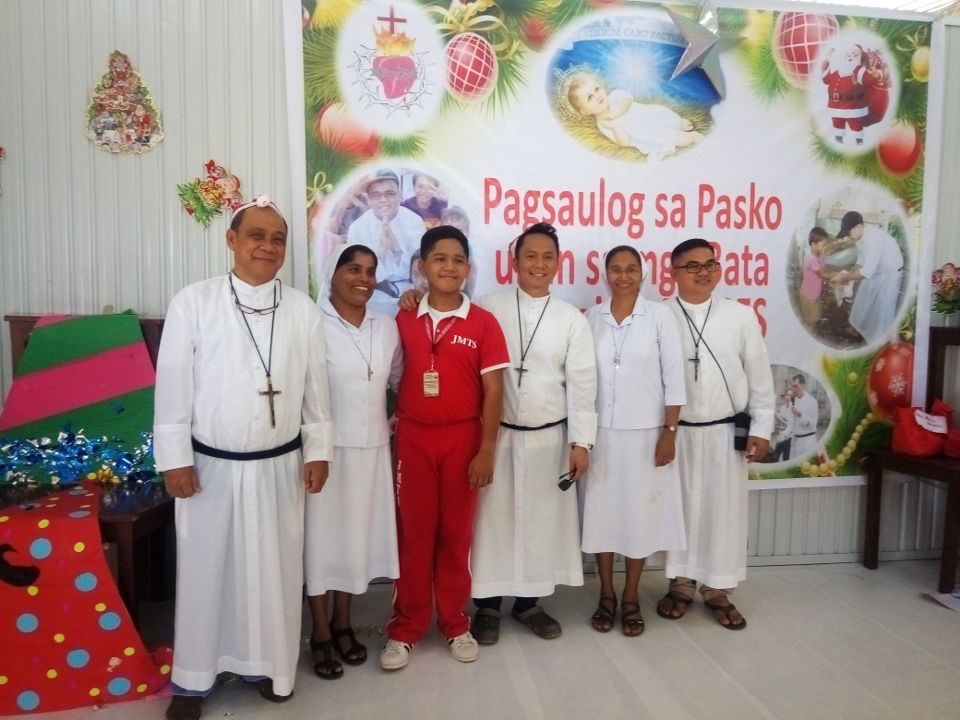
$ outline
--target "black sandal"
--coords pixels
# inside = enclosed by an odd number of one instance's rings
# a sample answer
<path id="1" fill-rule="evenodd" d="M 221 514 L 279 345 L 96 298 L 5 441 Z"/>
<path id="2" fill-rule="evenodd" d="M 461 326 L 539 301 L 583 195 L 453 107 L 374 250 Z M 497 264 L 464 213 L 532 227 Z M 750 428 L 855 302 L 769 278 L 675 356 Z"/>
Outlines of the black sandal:
<path id="1" fill-rule="evenodd" d="M 339 679 L 343 674 L 343 667 L 333 656 L 335 645 L 332 640 L 318 641 L 311 639 L 310 644 L 313 662 L 313 668 L 316 675 L 324 679 Z"/>
<path id="2" fill-rule="evenodd" d="M 617 605 L 617 601 L 616 597 L 606 596 L 601 596 L 596 610 L 590 620 L 591 626 L 595 631 L 604 633 L 608 632 L 612 629 Z"/>
<path id="3" fill-rule="evenodd" d="M 332 635 L 336 649 L 341 659 L 350 665 L 357 666 L 363 664 L 367 659 L 367 647 L 357 641 L 354 631 L 352 627 L 348 627 L 341 629 L 332 629 Z M 344 637 L 348 638 L 350 644 L 345 651 L 339 640 Z"/>

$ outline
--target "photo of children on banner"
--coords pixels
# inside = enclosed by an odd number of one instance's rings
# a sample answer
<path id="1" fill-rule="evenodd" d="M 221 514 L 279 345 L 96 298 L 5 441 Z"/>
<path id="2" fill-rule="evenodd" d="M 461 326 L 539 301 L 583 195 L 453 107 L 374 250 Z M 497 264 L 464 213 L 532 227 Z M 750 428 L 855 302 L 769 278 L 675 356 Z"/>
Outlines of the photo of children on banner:
<path id="1" fill-rule="evenodd" d="M 817 454 L 818 443 L 825 435 L 831 419 L 831 408 L 829 398 L 823 385 L 809 373 L 791 366 L 773 364 L 772 371 L 776 396 L 774 423 L 774 433 L 771 438 L 769 452 L 758 462 L 775 463 L 791 461 L 794 465 Z"/>
<path id="2" fill-rule="evenodd" d="M 872 141 L 865 140 L 865 128 L 882 123 L 890 106 L 891 68 L 882 40 L 861 34 L 853 36 L 842 35 L 823 51 L 821 65 L 821 83 L 811 83 L 820 122 L 818 124 L 821 135 L 835 147 L 856 152 L 874 146 L 880 135 L 875 135 Z"/>
<path id="3" fill-rule="evenodd" d="M 832 203 L 826 197 L 807 215 L 814 225 L 797 227 L 788 264 L 788 285 L 796 315 L 808 332 L 821 343 L 840 349 L 857 348 L 883 340 L 894 325 L 904 295 L 905 240 L 905 231 L 898 218 L 862 195 L 858 200 L 870 205 L 871 211 L 848 210 L 838 201 Z"/>
<path id="4" fill-rule="evenodd" d="M 403 201 L 402 206 L 419 215 L 428 229 L 444 223 L 441 221 L 442 214 L 448 205 L 446 188 L 442 187 L 436 178 L 421 172 L 415 172 L 412 177 L 413 193 Z"/>

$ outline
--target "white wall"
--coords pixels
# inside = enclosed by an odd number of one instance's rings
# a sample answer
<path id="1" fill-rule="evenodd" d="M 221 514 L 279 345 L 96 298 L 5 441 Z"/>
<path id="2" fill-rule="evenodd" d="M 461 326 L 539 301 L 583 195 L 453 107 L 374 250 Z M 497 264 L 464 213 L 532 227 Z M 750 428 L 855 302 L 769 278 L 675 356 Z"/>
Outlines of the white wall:
<path id="1" fill-rule="evenodd" d="M 226 219 L 215 220 L 209 230 L 204 230 L 181 210 L 175 186 L 202 174 L 202 164 L 212 157 L 241 178 L 245 195 L 269 192 L 286 208 L 291 196 L 283 68 L 281 2 L 273 0 L 0 0 L 0 141 L 8 156 L 0 165 L 0 313 L 99 312 L 106 306 L 160 316 L 175 290 L 195 280 L 226 271 L 229 266 L 223 239 Z M 864 488 L 852 487 L 752 491 L 750 549 L 754 564 L 856 560 L 862 544 Z M 95 148 L 83 135 L 88 93 L 104 71 L 109 53 L 116 49 L 126 52 L 152 91 L 163 118 L 166 138 L 160 146 L 143 155 L 114 155 Z M 942 493 L 911 480 L 891 487 L 884 499 L 882 558 L 927 555 L 939 544 Z M 955 200 L 960 178 L 960 83 L 947 85 L 942 193 L 935 260 L 960 259 L 960 204 Z M 0 331 L 0 386 L 5 394 L 12 380 L 7 324 Z M 949 68 L 960 73 L 960 26 L 950 25 Z M 292 277 L 289 259 L 284 279 Z"/>

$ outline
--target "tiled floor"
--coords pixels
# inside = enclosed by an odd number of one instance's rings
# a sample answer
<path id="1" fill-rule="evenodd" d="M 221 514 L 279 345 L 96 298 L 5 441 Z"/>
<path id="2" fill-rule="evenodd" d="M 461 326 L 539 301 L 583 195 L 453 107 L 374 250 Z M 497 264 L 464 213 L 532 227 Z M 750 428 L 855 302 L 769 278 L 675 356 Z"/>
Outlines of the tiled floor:
<path id="1" fill-rule="evenodd" d="M 598 584 L 591 576 L 584 588 L 563 588 L 544 604 L 563 624 L 564 636 L 554 641 L 540 641 L 513 620 L 505 620 L 499 645 L 481 649 L 480 660 L 467 666 L 457 663 L 435 631 L 414 650 L 409 667 L 388 675 L 376 663 L 382 639 L 368 634 L 360 639 L 371 647 L 371 659 L 361 668 L 346 667 L 343 679 L 328 682 L 314 677 L 305 651 L 295 697 L 283 706 L 266 703 L 252 687 L 234 683 L 220 688 L 204 705 L 204 717 L 240 720 L 310 718 L 420 720 L 508 720 L 526 718 L 605 720 L 636 718 L 660 720 L 812 720 L 816 718 L 859 720 L 960 718 L 960 616 L 921 595 L 936 585 L 937 561 L 884 562 L 876 572 L 855 564 L 750 568 L 747 580 L 734 599 L 750 622 L 743 632 L 724 631 L 698 601 L 683 620 L 672 622 L 657 618 L 653 606 L 665 586 L 662 572 L 648 572 L 641 589 L 647 630 L 641 638 L 625 638 L 616 630 L 604 636 L 591 630 L 587 621 L 595 606 Z M 166 698 L 32 717 L 62 720 L 162 719 Z M 387 614 L 391 586 L 378 584 L 356 602 L 355 625 L 372 630 Z"/>

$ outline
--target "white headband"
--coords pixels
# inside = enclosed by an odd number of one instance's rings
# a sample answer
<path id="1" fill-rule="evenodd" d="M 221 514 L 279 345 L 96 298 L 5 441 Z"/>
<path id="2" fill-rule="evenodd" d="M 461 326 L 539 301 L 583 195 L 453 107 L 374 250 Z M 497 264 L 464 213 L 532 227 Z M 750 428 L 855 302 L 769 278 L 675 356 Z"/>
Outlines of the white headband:
<path id="1" fill-rule="evenodd" d="M 284 216 L 278 207 L 269 196 L 264 194 L 265 195 L 260 195 L 235 209 L 233 213 L 233 217 L 246 209 L 255 206 L 261 208 L 271 207 L 283 220 Z"/>

